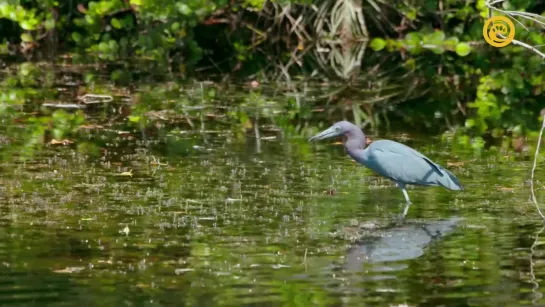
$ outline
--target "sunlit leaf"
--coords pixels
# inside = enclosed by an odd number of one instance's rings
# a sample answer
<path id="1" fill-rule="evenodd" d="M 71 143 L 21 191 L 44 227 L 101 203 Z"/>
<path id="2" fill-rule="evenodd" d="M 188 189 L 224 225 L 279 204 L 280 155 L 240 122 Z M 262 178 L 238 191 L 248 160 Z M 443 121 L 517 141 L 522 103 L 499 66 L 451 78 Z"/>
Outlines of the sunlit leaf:
<path id="1" fill-rule="evenodd" d="M 384 39 L 380 38 L 375 38 L 371 41 L 370 46 L 374 51 L 378 51 L 382 50 L 386 46 L 386 42 Z"/>
<path id="2" fill-rule="evenodd" d="M 25 42 L 32 42 L 33 40 L 33 38 L 31 34 L 27 33 L 22 33 L 21 36 L 21 40 Z"/>
<path id="3" fill-rule="evenodd" d="M 469 44 L 465 43 L 458 43 L 456 47 L 456 52 L 458 55 L 463 57 L 468 55 L 471 51 L 471 48 Z"/>
<path id="4" fill-rule="evenodd" d="M 417 16 L 417 11 L 413 9 L 409 11 L 406 15 L 409 20 L 415 20 Z"/>
<path id="5" fill-rule="evenodd" d="M 46 29 L 46 30 L 50 31 L 50 30 L 54 29 L 56 24 L 54 19 L 47 19 L 44 24 Z"/>
<path id="6" fill-rule="evenodd" d="M 23 21 L 18 24 L 25 30 L 34 30 L 35 28 L 35 27 L 31 22 L 27 21 Z"/>
<path id="7" fill-rule="evenodd" d="M 117 29 L 121 29 L 122 27 L 121 22 L 116 18 L 112 18 L 110 22 L 113 27 Z"/>
<path id="8" fill-rule="evenodd" d="M 455 50 L 457 46 L 458 42 L 459 44 L 459 39 L 456 37 L 451 37 L 444 41 L 444 46 L 450 50 Z"/>
<path id="9" fill-rule="evenodd" d="M 429 43 L 437 46 L 441 46 L 442 45 L 444 40 L 445 40 L 445 33 L 442 31 L 438 30 L 433 32 L 428 39 Z"/>

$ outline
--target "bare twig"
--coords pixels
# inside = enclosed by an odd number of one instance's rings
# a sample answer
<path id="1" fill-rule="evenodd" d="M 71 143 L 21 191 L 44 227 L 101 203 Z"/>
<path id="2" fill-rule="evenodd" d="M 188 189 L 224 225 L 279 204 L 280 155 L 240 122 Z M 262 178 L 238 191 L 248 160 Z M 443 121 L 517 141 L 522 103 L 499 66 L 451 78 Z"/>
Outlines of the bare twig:
<path id="1" fill-rule="evenodd" d="M 493 1 L 486 4 L 491 6 L 492 5 L 506 1 L 507 0 L 497 0 Z"/>
<path id="2" fill-rule="evenodd" d="M 515 39 L 513 39 L 512 42 L 515 46 L 516 45 L 523 47 L 532 51 L 544 59 L 545 59 L 545 54 L 542 52 L 538 50 L 534 47 L 522 42 Z"/>
<path id="3" fill-rule="evenodd" d="M 77 97 L 78 100 L 80 100 L 86 104 L 101 103 L 105 103 L 113 101 L 113 97 L 110 95 L 89 94 L 85 94 L 85 95 Z"/>
<path id="4" fill-rule="evenodd" d="M 308 249 L 306 247 L 304 255 L 303 263 L 305 266 L 305 273 L 307 270 L 307 253 Z"/>
<path id="5" fill-rule="evenodd" d="M 499 9 L 493 6 L 493 4 L 498 3 L 498 1 L 494 1 L 488 0 L 485 5 L 489 8 L 489 15 L 492 15 L 491 14 L 490 10 L 494 10 L 498 12 L 508 16 L 521 25 L 524 29 L 529 30 L 522 23 L 512 16 L 516 16 L 533 21 L 534 22 L 543 26 L 545 26 L 545 17 L 540 15 L 526 12 L 512 11 L 507 11 Z"/>
<path id="6" fill-rule="evenodd" d="M 511 43 L 515 45 L 520 46 L 527 49 L 532 51 L 544 59 L 545 59 L 545 53 L 544 53 L 540 51 L 536 48 L 535 47 L 517 40 L 515 39 L 513 39 Z M 505 36 L 501 34 L 496 34 L 502 38 L 505 38 Z"/>
<path id="7" fill-rule="evenodd" d="M 256 151 L 257 153 L 261 153 L 261 140 L 259 130 L 259 108 L 260 107 L 256 108 L 256 114 L 254 126 L 254 131 L 256 139 Z"/>
<path id="8" fill-rule="evenodd" d="M 531 173 L 531 179 L 530 183 L 531 187 L 531 192 L 532 200 L 535 205 L 538 212 L 542 219 L 545 221 L 545 216 L 541 211 L 539 207 L 539 205 L 536 199 L 534 189 L 534 177 L 537 164 L 537 160 L 539 155 L 543 133 L 545 129 L 545 114 L 543 117 L 542 124 L 534 156 L 533 165 Z"/>
<path id="9" fill-rule="evenodd" d="M 538 291 L 539 289 L 539 285 L 536 279 L 534 271 L 534 265 L 533 257 L 535 253 L 535 248 L 539 243 L 539 237 L 541 233 L 545 230 L 545 227 L 542 227 L 536 234 L 532 245 L 530 248 L 530 253 L 529 257 L 530 265 L 530 274 L 531 280 L 529 282 L 533 284 L 532 291 L 534 293 L 534 297 L 532 301 L 535 304 L 538 300 L 542 298 L 542 293 Z"/>
<path id="10" fill-rule="evenodd" d="M 518 16 L 535 22 L 545 27 L 545 22 L 541 21 L 544 17 L 539 15 L 525 12 L 507 11 L 499 9 L 493 6 L 495 4 L 503 1 L 497 0 L 487 0 L 486 5 L 489 9 L 489 19 L 492 14 L 492 10 L 499 12 L 506 15 L 521 25 L 524 29 L 528 30 L 522 23 L 512 16 Z M 515 39 L 513 39 L 512 42 L 514 45 L 520 46 L 529 50 L 535 53 L 541 57 L 541 58 L 545 59 L 545 53 L 541 52 L 535 47 Z M 500 37 L 505 38 L 503 35 L 499 34 Z"/>

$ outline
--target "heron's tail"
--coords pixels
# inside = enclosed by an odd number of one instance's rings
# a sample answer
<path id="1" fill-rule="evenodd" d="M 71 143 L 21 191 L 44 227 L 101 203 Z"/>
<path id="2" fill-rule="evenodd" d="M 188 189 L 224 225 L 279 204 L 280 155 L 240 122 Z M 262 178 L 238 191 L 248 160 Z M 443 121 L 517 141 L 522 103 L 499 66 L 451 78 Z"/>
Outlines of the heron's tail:
<path id="1" fill-rule="evenodd" d="M 424 156 L 424 160 L 434 168 L 437 173 L 435 176 L 436 184 L 442 186 L 451 190 L 464 190 L 460 183 L 457 177 L 452 173 L 448 170 L 435 163 Z"/>
<path id="2" fill-rule="evenodd" d="M 444 168 L 440 167 L 440 169 L 443 174 L 443 176 L 439 177 L 437 180 L 440 185 L 451 190 L 463 190 L 463 188 L 458 178 L 452 173 L 448 170 Z"/>

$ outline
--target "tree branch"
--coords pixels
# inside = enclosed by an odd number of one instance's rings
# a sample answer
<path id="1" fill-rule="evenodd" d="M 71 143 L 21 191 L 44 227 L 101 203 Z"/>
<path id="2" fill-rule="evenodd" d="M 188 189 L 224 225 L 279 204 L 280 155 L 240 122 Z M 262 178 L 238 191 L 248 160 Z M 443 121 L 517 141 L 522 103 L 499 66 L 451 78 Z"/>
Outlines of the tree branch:
<path id="1" fill-rule="evenodd" d="M 491 10 L 495 10 L 506 15 L 514 20 L 519 23 L 521 23 L 517 19 L 512 16 L 519 16 L 533 21 L 540 24 L 545 24 L 539 20 L 544 17 L 539 15 L 528 13 L 523 14 L 518 12 L 505 11 L 496 8 L 492 5 L 503 1 L 495 0 L 496 1 L 491 0 L 487 0 L 486 5 L 489 9 L 489 13 L 488 15 L 490 19 L 493 11 Z M 541 58 L 545 59 L 545 53 L 541 52 L 536 48 L 530 45 L 515 39 L 513 39 L 512 42 L 515 45 L 520 46 L 529 50 L 535 53 L 541 57 Z M 501 38 L 505 38 L 505 36 L 498 34 Z M 524 25 L 520 24 L 525 28 Z"/>
<path id="2" fill-rule="evenodd" d="M 515 39 L 513 39 L 512 42 L 512 44 L 517 45 L 532 51 L 544 59 L 545 59 L 545 53 L 544 53 L 540 51 L 536 48 L 532 46 L 522 42 Z"/>

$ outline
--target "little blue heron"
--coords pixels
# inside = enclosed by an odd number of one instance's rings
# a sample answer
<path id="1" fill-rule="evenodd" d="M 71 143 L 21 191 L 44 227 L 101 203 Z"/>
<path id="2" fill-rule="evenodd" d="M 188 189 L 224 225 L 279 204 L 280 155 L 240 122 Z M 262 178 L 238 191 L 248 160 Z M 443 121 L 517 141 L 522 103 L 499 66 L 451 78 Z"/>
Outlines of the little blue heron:
<path id="1" fill-rule="evenodd" d="M 463 190 L 458 178 L 453 174 L 419 152 L 403 144 L 389 140 L 378 140 L 373 142 L 365 149 L 366 139 L 365 135 L 361 129 L 355 125 L 347 121 L 339 121 L 329 128 L 310 138 L 308 141 L 321 140 L 333 137 L 346 136 L 345 148 L 348 154 L 356 161 L 362 164 L 377 173 L 395 182 L 402 191 L 406 201 L 406 205 L 402 217 L 405 217 L 411 204 L 408 194 L 405 188 L 406 184 L 429 186 L 442 186 L 451 190 Z"/>

